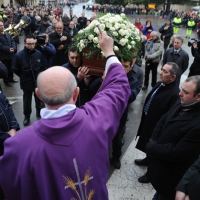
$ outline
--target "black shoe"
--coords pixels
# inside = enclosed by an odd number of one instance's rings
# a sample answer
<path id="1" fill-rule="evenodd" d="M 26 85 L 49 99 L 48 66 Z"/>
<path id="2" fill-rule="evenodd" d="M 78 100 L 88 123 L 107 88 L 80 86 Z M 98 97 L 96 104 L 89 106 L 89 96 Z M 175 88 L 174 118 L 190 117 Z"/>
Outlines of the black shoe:
<path id="1" fill-rule="evenodd" d="M 17 83 L 19 81 L 14 79 L 9 82 L 13 83 Z"/>
<path id="2" fill-rule="evenodd" d="M 27 126 L 30 122 L 30 118 L 29 117 L 25 117 L 25 118 L 23 122 L 24 126 Z"/>
<path id="3" fill-rule="evenodd" d="M 142 88 L 142 90 L 145 90 L 149 87 L 145 85 L 144 85 Z"/>
<path id="4" fill-rule="evenodd" d="M 113 164 L 115 169 L 120 169 L 121 167 L 121 163 L 119 158 L 113 158 Z"/>
<path id="5" fill-rule="evenodd" d="M 137 159 L 135 160 L 135 164 L 139 165 L 140 166 L 148 166 L 148 161 L 147 157 L 143 159 Z"/>
<path id="6" fill-rule="evenodd" d="M 8 82 L 9 83 L 5 83 L 6 86 L 11 87 L 12 87 L 12 84 Z"/>
<path id="7" fill-rule="evenodd" d="M 142 183 L 149 183 L 150 182 L 147 177 L 146 174 L 144 175 L 139 178 L 138 179 L 139 182 Z"/>

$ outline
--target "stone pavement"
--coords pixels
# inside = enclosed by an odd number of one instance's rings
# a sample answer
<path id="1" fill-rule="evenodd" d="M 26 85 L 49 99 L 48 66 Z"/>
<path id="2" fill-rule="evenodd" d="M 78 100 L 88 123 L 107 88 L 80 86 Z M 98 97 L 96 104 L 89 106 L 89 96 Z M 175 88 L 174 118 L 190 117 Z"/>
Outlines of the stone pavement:
<path id="1" fill-rule="evenodd" d="M 137 179 L 145 173 L 147 168 L 145 167 L 140 167 L 134 164 L 134 159 L 139 158 L 143 158 L 146 156 L 142 152 L 136 149 L 135 148 L 136 142 L 134 139 L 129 146 L 127 150 L 121 160 L 122 165 L 120 170 L 115 170 L 110 178 L 107 183 L 108 190 L 109 194 L 109 200 L 151 200 L 155 191 L 152 186 L 151 184 L 142 184 L 137 181 Z"/>
<path id="2" fill-rule="evenodd" d="M 140 90 L 142 91 L 138 95 L 136 100 L 131 104 L 129 111 L 129 120 L 126 125 L 126 134 L 124 135 L 125 145 L 128 141 L 129 145 L 125 151 L 124 146 L 122 150 L 124 153 L 121 159 L 121 170 L 114 170 L 108 180 L 107 185 L 109 196 L 109 200 L 151 200 L 153 195 L 155 192 L 151 184 L 142 184 L 138 182 L 138 178 L 143 175 L 144 175 L 147 170 L 147 167 L 140 167 L 134 164 L 134 160 L 137 159 L 144 158 L 145 154 L 135 148 L 137 141 L 135 138 L 140 121 L 142 109 L 145 99 L 146 95 L 147 95 L 151 88 L 149 87 L 147 91 Z M 144 60 L 142 69 L 144 69 Z M 112 163 L 111 166 L 112 169 Z"/>

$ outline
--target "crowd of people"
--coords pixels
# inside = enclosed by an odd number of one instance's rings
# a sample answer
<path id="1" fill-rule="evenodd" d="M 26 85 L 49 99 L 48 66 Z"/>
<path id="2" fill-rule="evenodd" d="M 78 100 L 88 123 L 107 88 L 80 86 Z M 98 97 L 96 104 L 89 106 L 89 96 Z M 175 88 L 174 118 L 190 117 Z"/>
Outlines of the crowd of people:
<path id="1" fill-rule="evenodd" d="M 98 9 L 99 12 L 104 13 L 108 12 L 118 14 L 124 13 L 125 15 L 136 17 L 143 14 L 144 15 L 153 15 L 159 17 L 161 18 L 159 19 L 165 19 L 165 18 L 170 20 L 173 21 L 174 33 L 178 33 L 178 31 L 180 27 L 187 28 L 186 35 L 186 37 L 190 37 L 192 33 L 193 29 L 197 33 L 199 40 L 200 38 L 200 31 L 199 33 L 200 27 L 200 12 L 181 12 L 174 10 L 170 10 L 169 12 L 165 12 L 165 11 L 161 9 L 159 10 L 153 9 L 155 10 L 149 9 L 147 9 L 143 7 L 139 7 L 128 5 L 124 7 L 123 6 L 115 5 L 117 6 L 112 5 L 108 5 L 106 6 L 99 6 Z"/>
<path id="2" fill-rule="evenodd" d="M 107 59 L 104 74 L 100 76 L 88 76 L 89 70 L 87 66 L 82 66 L 81 55 L 73 44 L 74 38 L 78 31 L 87 27 L 97 17 L 95 13 L 88 19 L 83 12 L 79 18 L 73 12 L 72 6 L 69 10 L 69 15 L 63 12 L 62 6 L 56 7 L 50 5 L 35 7 L 28 6 L 24 7 L 15 6 L 0 9 L 0 76 L 8 88 L 18 81 L 14 79 L 14 74 L 18 75 L 23 93 L 23 104 L 24 126 L 29 125 L 32 111 L 32 95 L 35 99 L 36 116 L 41 119 L 17 133 L 20 128 L 11 106 L 0 87 L 0 142 L 1 146 L 0 169 L 0 198 L 12 200 L 50 199 L 87 199 L 104 200 L 108 199 L 106 184 L 109 164 L 108 149 L 112 146 L 113 165 L 117 169 L 121 169 L 121 156 L 129 106 L 137 97 L 141 89 L 147 90 L 151 81 L 152 88 L 145 100 L 138 132 L 139 139 L 136 148 L 146 153 L 146 157 L 142 159 L 136 159 L 134 164 L 148 166 L 148 171 L 137 180 L 142 183 L 151 183 L 156 191 L 153 200 L 188 200 L 197 200 L 199 193 L 199 174 L 200 167 L 198 157 L 200 150 L 200 127 L 198 123 L 200 116 L 200 77 L 199 62 L 200 56 L 198 39 L 191 43 L 191 49 L 194 59 L 188 77 L 179 89 L 181 75 L 187 70 L 189 63 L 189 55 L 182 47 L 184 38 L 178 35 L 178 29 L 181 24 L 179 15 L 167 18 L 164 24 L 157 31 L 149 19 L 145 24 L 140 23 L 140 18 L 136 17 L 134 25 L 140 31 L 141 41 L 141 49 L 138 55 L 134 54 L 131 60 L 118 59 L 113 50 L 113 40 L 104 32 L 99 32 L 99 45 Z M 20 34 L 24 34 L 24 47 L 21 51 L 17 50 Z M 23 24 L 17 27 L 18 35 L 12 35 L 12 24 L 14 28 L 19 23 Z M 187 37 L 191 37 L 191 30 L 197 25 L 187 26 Z M 159 80 L 157 76 L 158 64 L 162 65 Z M 145 69 L 143 73 L 141 58 L 145 61 Z M 152 71 L 152 79 L 148 78 Z M 193 20 L 188 19 L 188 23 Z"/>

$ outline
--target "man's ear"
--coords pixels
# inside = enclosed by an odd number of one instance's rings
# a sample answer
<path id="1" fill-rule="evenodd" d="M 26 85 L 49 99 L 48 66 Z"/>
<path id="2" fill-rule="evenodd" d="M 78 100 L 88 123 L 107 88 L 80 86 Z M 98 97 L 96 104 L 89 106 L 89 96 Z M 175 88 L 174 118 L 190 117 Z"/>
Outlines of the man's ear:
<path id="1" fill-rule="evenodd" d="M 171 76 L 171 78 L 172 82 L 176 80 L 177 76 L 175 74 Z"/>
<path id="2" fill-rule="evenodd" d="M 200 93 L 197 94 L 197 99 L 195 100 L 199 101 L 200 99 Z"/>
<path id="3" fill-rule="evenodd" d="M 80 89 L 79 87 L 76 87 L 75 91 L 74 89 L 73 97 L 73 101 L 76 103 L 79 93 Z"/>
<path id="4" fill-rule="evenodd" d="M 41 100 L 42 100 L 40 95 L 39 92 L 38 88 L 36 88 L 35 91 L 37 97 Z"/>

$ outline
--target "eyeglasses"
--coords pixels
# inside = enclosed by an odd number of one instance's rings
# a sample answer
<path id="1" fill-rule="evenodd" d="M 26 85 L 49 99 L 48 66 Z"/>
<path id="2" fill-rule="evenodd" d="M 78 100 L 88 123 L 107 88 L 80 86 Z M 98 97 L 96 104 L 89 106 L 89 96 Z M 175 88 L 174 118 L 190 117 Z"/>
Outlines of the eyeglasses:
<path id="1" fill-rule="evenodd" d="M 35 43 L 25 43 L 29 46 L 35 45 Z"/>

